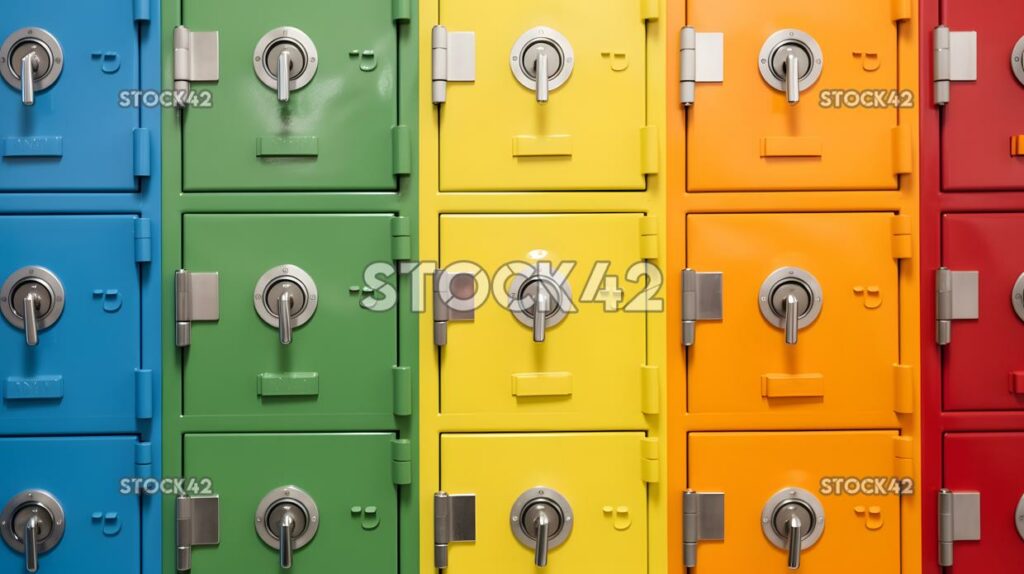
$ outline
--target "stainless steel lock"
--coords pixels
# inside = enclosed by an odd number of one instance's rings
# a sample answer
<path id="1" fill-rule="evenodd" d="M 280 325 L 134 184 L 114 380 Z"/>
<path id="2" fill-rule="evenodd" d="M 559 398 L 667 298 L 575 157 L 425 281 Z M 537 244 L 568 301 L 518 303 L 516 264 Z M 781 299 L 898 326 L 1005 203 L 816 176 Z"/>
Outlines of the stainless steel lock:
<path id="1" fill-rule="evenodd" d="M 513 45 L 510 56 L 510 63 L 513 74 L 520 84 L 536 93 L 537 102 L 546 103 L 549 99 L 549 93 L 562 86 L 571 76 L 574 66 L 574 53 L 571 45 L 563 35 L 552 29 L 544 27 L 536 27 L 523 34 Z"/>
<path id="2" fill-rule="evenodd" d="M 1016 43 L 1011 55 L 1011 64 L 1013 72 L 1017 80 L 1024 86 L 1024 35 Z"/>
<path id="3" fill-rule="evenodd" d="M 31 107 L 35 101 L 35 92 L 47 89 L 57 81 L 62 72 L 64 61 L 62 47 L 55 37 L 44 29 L 36 28 L 24 28 L 14 32 L 8 36 L 0 48 L 0 74 L 11 87 L 20 90 L 23 104 Z"/>
<path id="4" fill-rule="evenodd" d="M 272 490 L 262 499 L 257 508 L 255 518 L 255 526 L 257 534 L 264 543 L 279 551 L 279 564 L 282 569 L 288 569 L 292 567 L 294 551 L 302 548 L 311 542 L 319 528 L 320 516 L 316 503 L 310 495 L 298 487 L 289 485 Z"/>
<path id="5" fill-rule="evenodd" d="M 535 551 L 534 564 L 539 567 L 547 566 L 549 552 L 566 542 L 572 532 L 574 516 L 568 500 L 555 490 L 544 487 L 537 487 L 526 491 L 513 504 L 510 515 L 510 524 L 514 537 L 525 546 Z"/>
<path id="6" fill-rule="evenodd" d="M 273 268 L 262 275 L 256 285 L 254 292 L 254 305 L 257 313 L 264 322 L 279 329 L 279 338 L 282 345 L 289 345 L 292 341 L 293 330 L 309 322 L 314 315 L 318 302 L 318 294 L 316 285 L 311 276 L 296 265 L 284 265 Z"/>
<path id="7" fill-rule="evenodd" d="M 254 51 L 254 68 L 257 76 L 264 85 L 276 91 L 279 102 L 289 102 L 291 92 L 301 89 L 312 81 L 318 68 L 318 54 L 315 45 L 309 36 L 297 28 L 285 26 L 270 31 L 259 40 Z"/>
<path id="8" fill-rule="evenodd" d="M 513 279 L 509 293 L 509 308 L 517 320 L 525 326 L 532 328 L 534 341 L 539 343 L 545 341 L 547 330 L 560 324 L 567 316 L 572 307 L 572 294 L 566 278 L 562 277 L 546 263 L 541 263 L 517 274 Z"/>
<path id="9" fill-rule="evenodd" d="M 786 267 L 777 270 L 768 276 L 759 290 L 758 299 L 761 313 L 770 324 L 785 331 L 786 344 L 796 345 L 798 341 L 798 332 L 813 323 L 821 313 L 823 300 L 822 289 L 815 277 L 806 271 L 795 267 Z"/>
<path id="10" fill-rule="evenodd" d="M 1019 500 L 1014 512 L 1014 521 L 1018 534 L 1023 541 L 1024 539 L 1024 495 Z"/>
<path id="11" fill-rule="evenodd" d="M 1015 312 L 1020 319 L 1024 322 L 1024 273 L 1022 273 L 1016 281 L 1012 291 L 1012 305 Z"/>
<path id="12" fill-rule="evenodd" d="M 47 552 L 57 546 L 64 535 L 66 524 L 63 508 L 53 495 L 43 490 L 27 490 L 10 499 L 0 515 L 0 535 L 8 546 L 16 552 L 24 555 L 26 572 L 36 573 L 39 568 L 39 555 Z"/>
<path id="13" fill-rule="evenodd" d="M 9 323 L 24 332 L 27 346 L 34 346 L 38 345 L 38 333 L 56 323 L 63 311 L 65 302 L 65 294 L 63 286 L 57 277 L 48 269 L 37 266 L 29 266 L 20 269 L 11 274 L 0 288 L 0 312 Z"/>
<path id="14" fill-rule="evenodd" d="M 786 93 L 788 102 L 793 105 L 799 102 L 801 92 L 811 87 L 821 75 L 823 63 L 823 53 L 817 42 L 808 34 L 802 31 L 793 29 L 783 29 L 772 34 L 763 45 L 759 57 L 759 69 L 766 83 L 775 89 Z"/>
<path id="15" fill-rule="evenodd" d="M 778 492 L 769 499 L 764 507 L 761 517 L 762 529 L 765 536 L 773 545 L 787 552 L 787 567 L 793 570 L 799 569 L 802 551 L 812 547 L 820 538 L 824 532 L 825 522 L 824 510 L 819 500 L 807 490 L 793 487 L 784 489 Z"/>

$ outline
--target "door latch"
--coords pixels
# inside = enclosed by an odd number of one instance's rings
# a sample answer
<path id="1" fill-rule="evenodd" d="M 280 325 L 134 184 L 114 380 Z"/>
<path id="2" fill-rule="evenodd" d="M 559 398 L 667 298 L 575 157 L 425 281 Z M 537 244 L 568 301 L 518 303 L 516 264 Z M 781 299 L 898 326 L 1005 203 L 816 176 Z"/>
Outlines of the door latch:
<path id="1" fill-rule="evenodd" d="M 783 489 L 771 497 L 765 505 L 761 515 L 762 529 L 766 538 L 774 545 L 787 552 L 787 567 L 792 571 L 800 568 L 802 551 L 812 547 L 820 538 L 824 532 L 825 516 L 823 507 L 818 499 L 808 491 L 801 488 L 792 487 Z"/>
<path id="2" fill-rule="evenodd" d="M 192 569 L 192 547 L 197 546 L 210 546 L 219 544 L 219 496 L 190 497 L 182 496 L 176 499 L 175 522 L 176 570 L 181 573 Z"/>
<path id="3" fill-rule="evenodd" d="M 763 45 L 759 55 L 758 62 L 762 77 L 769 86 L 786 94 L 788 103 L 796 105 L 800 100 L 800 93 L 810 88 L 821 76 L 823 65 L 823 53 L 818 43 L 808 33 L 795 29 L 783 29 L 772 34 Z"/>
<path id="4" fill-rule="evenodd" d="M 182 269 L 175 272 L 175 343 L 178 348 L 188 347 L 191 343 L 191 329 L 193 321 L 219 321 L 219 274 L 215 272 L 209 273 L 195 273 Z"/>
<path id="5" fill-rule="evenodd" d="M 953 543 L 960 541 L 977 541 L 981 539 L 981 525 L 980 492 L 954 492 L 947 489 L 941 489 L 938 494 L 939 520 L 939 565 L 943 567 L 953 566 Z"/>
<path id="6" fill-rule="evenodd" d="M 437 105 L 447 101 L 447 86 L 449 82 L 474 82 L 476 78 L 476 48 L 474 32 L 449 32 L 445 26 L 437 25 L 432 30 L 432 102 Z"/>
<path id="7" fill-rule="evenodd" d="M 720 321 L 723 317 L 723 274 L 719 272 L 700 272 L 687 268 L 682 271 L 682 314 L 683 344 L 687 347 L 693 346 L 696 338 L 696 322 L 701 321 Z"/>
<path id="8" fill-rule="evenodd" d="M 797 345 L 799 331 L 811 325 L 821 313 L 823 300 L 822 288 L 815 277 L 805 270 L 794 267 L 785 267 L 777 270 L 768 276 L 761 286 L 758 296 L 759 305 L 763 316 L 770 324 L 785 331 L 785 340 L 787 345 Z"/>
<path id="9" fill-rule="evenodd" d="M 517 81 L 525 87 L 535 92 L 537 103 L 546 103 L 549 99 L 549 94 L 563 85 L 568 81 L 574 68 L 574 54 L 571 44 L 562 34 L 550 28 L 544 27 L 536 27 L 528 31 L 518 38 L 511 49 L 510 60 L 511 70 Z"/>
<path id="10" fill-rule="evenodd" d="M 11 325 L 24 332 L 26 344 L 31 347 L 38 345 L 39 339 L 39 332 L 55 324 L 62 314 L 65 303 L 65 292 L 62 284 L 55 274 L 45 268 L 38 266 L 29 266 L 20 269 L 11 274 L 0 288 L 0 312 Z"/>
<path id="11" fill-rule="evenodd" d="M 683 495 L 683 564 L 685 568 L 695 568 L 697 564 L 697 546 L 702 541 L 720 541 L 725 539 L 724 510 L 725 494 L 720 492 L 696 492 L 692 490 L 686 490 Z"/>
<path id="12" fill-rule="evenodd" d="M 526 491 L 514 502 L 510 514 L 510 524 L 513 535 L 521 544 L 534 550 L 534 565 L 539 568 L 547 567 L 549 552 L 565 543 L 572 533 L 574 516 L 568 500 L 561 494 L 553 489 L 542 487 L 537 487 Z"/>
<path id="13" fill-rule="evenodd" d="M 680 101 L 685 106 L 693 105 L 695 101 L 695 89 L 697 83 L 719 83 L 724 81 L 724 33 L 699 33 L 692 27 L 684 27 L 680 33 Z"/>
<path id="14" fill-rule="evenodd" d="M 941 346 L 948 345 L 951 341 L 952 320 L 975 320 L 979 318 L 979 271 L 955 271 L 942 267 L 936 271 L 936 343 Z"/>
<path id="15" fill-rule="evenodd" d="M 934 59 L 933 80 L 934 84 L 935 104 L 941 106 L 949 103 L 951 82 L 960 81 L 977 81 L 977 32 L 954 32 L 945 26 L 939 26 L 933 31 Z"/>
<path id="16" fill-rule="evenodd" d="M 202 32 L 192 31 L 184 26 L 174 27 L 173 38 L 174 51 L 173 58 L 173 70 L 174 90 L 177 95 L 186 95 L 190 91 L 192 82 L 215 82 L 219 80 L 219 32 Z M 175 105 L 181 107 L 189 100 L 185 97 L 174 97 Z"/>
<path id="17" fill-rule="evenodd" d="M 309 322 L 315 313 L 318 303 L 318 291 L 315 283 L 310 275 L 297 266 L 285 264 L 271 269 L 262 275 L 256 285 L 253 298 L 256 312 L 263 321 L 279 330 L 279 340 L 282 345 L 289 345 L 292 341 L 293 329 L 300 327 Z"/>
<path id="18" fill-rule="evenodd" d="M 255 524 L 257 534 L 262 541 L 279 552 L 279 565 L 281 569 L 291 569 L 293 562 L 293 552 L 309 544 L 319 528 L 320 516 L 316 503 L 310 495 L 300 488 L 291 485 L 274 489 L 263 498 L 256 509 Z"/>
<path id="19" fill-rule="evenodd" d="M 534 342 L 541 343 L 546 340 L 547 331 L 564 321 L 572 309 L 572 292 L 567 280 L 552 269 L 550 263 L 543 262 L 522 271 L 513 278 L 509 293 L 509 308 L 515 318 L 522 324 L 532 329 Z"/>
<path id="20" fill-rule="evenodd" d="M 434 566 L 438 569 L 448 569 L 449 543 L 476 542 L 476 496 L 472 494 L 449 494 L 445 492 L 439 492 L 434 494 Z"/>
<path id="21" fill-rule="evenodd" d="M 59 78 L 63 69 L 64 59 L 62 48 L 57 39 L 49 32 L 40 28 L 24 28 L 11 33 L 0 47 L 0 75 L 12 87 L 20 91 L 23 105 L 28 106 L 34 105 L 36 92 L 45 90 L 53 85 Z"/>
<path id="22" fill-rule="evenodd" d="M 58 500 L 51 493 L 41 490 L 26 490 L 10 499 L 0 514 L 0 536 L 12 550 L 24 556 L 25 570 L 31 574 L 39 570 L 39 555 L 48 552 L 59 544 L 64 534 L 66 526 L 64 511 Z"/>
<path id="23" fill-rule="evenodd" d="M 293 27 L 285 26 L 270 31 L 259 40 L 254 50 L 253 63 L 255 72 L 259 80 L 268 87 L 276 90 L 278 101 L 284 103 L 289 101 L 291 93 L 308 85 L 313 79 L 318 68 L 318 55 L 316 47 L 311 38 L 301 30 Z"/>

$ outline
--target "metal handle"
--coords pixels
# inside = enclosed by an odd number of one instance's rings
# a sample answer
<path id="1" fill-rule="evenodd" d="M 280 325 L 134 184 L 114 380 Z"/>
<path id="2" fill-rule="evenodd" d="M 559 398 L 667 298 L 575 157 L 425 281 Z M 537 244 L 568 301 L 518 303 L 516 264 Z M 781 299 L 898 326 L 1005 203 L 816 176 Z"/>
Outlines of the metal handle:
<path id="1" fill-rule="evenodd" d="M 536 64 L 536 98 L 538 103 L 546 103 L 549 99 L 549 84 L 548 61 L 548 55 L 543 51 L 539 52 Z"/>
<path id="2" fill-rule="evenodd" d="M 30 106 L 34 105 L 35 82 L 34 73 L 38 66 L 38 59 L 35 53 L 29 53 L 24 56 L 21 61 L 21 77 L 22 101 L 25 106 Z"/>
<path id="3" fill-rule="evenodd" d="M 293 560 L 293 542 L 294 518 L 289 514 L 285 514 L 279 526 L 279 538 L 280 542 L 279 549 L 280 567 L 283 569 L 291 569 Z"/>
<path id="4" fill-rule="evenodd" d="M 39 296 L 34 293 L 30 293 L 23 299 L 23 310 L 24 324 L 26 344 L 31 347 L 38 345 L 38 320 L 36 312 L 39 304 Z"/>
<path id="5" fill-rule="evenodd" d="M 36 531 L 39 524 L 39 518 L 33 515 L 26 523 L 24 533 L 24 544 L 25 564 L 26 570 L 30 573 L 35 573 L 38 569 L 38 544 Z"/>
<path id="6" fill-rule="evenodd" d="M 535 551 L 535 565 L 538 567 L 545 567 L 548 562 L 549 534 L 549 526 L 550 522 L 546 513 L 542 511 L 537 517 L 536 526 L 537 537 Z"/>
<path id="7" fill-rule="evenodd" d="M 541 285 L 538 290 L 537 297 L 535 304 L 533 322 L 533 336 L 534 342 L 541 343 L 545 341 L 546 335 L 546 331 L 547 315 L 550 309 L 550 300 L 545 288 Z"/>
<path id="8" fill-rule="evenodd" d="M 799 102 L 800 98 L 799 79 L 799 59 L 795 54 L 789 53 L 786 59 L 785 72 L 785 83 L 788 103 L 795 104 Z"/>
<path id="9" fill-rule="evenodd" d="M 788 551 L 788 560 L 787 564 L 789 569 L 794 570 L 799 569 L 800 565 L 802 541 L 802 533 L 801 535 L 802 526 L 800 518 L 794 515 L 787 522 L 786 527 L 786 531 Z"/>
<path id="10" fill-rule="evenodd" d="M 282 345 L 289 345 L 292 341 L 292 324 L 291 309 L 292 297 L 287 291 L 282 293 L 278 301 L 277 310 L 279 327 L 280 341 Z"/>
<path id="11" fill-rule="evenodd" d="M 799 300 L 793 295 L 789 295 L 785 301 L 785 334 L 786 344 L 791 345 L 796 345 L 798 341 L 798 336 L 799 326 L 798 322 L 799 318 Z"/>
<path id="12" fill-rule="evenodd" d="M 288 102 L 290 98 L 290 62 L 291 56 L 289 50 L 283 50 L 280 54 L 278 60 L 277 86 L 278 100 L 281 102 Z"/>

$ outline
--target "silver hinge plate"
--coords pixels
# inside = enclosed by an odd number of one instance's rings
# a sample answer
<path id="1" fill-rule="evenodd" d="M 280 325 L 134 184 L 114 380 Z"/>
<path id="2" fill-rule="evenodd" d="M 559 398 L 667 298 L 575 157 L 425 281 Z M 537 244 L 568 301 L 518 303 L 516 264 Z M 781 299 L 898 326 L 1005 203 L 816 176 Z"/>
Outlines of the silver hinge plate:
<path id="1" fill-rule="evenodd" d="M 177 347 L 188 347 L 191 342 L 191 322 L 196 321 L 219 321 L 219 274 L 215 272 L 211 273 L 195 273 L 184 270 L 178 270 L 175 274 L 175 342 Z"/>
<path id="2" fill-rule="evenodd" d="M 697 546 L 699 542 L 709 540 L 724 540 L 725 530 L 724 519 L 724 493 L 718 492 L 697 492 L 690 490 L 683 493 L 683 537 L 684 567 L 692 568 L 697 566 Z"/>
<path id="3" fill-rule="evenodd" d="M 176 501 L 176 569 L 180 572 L 191 570 L 191 559 L 192 547 L 214 545 L 219 544 L 219 496 L 206 496 L 204 497 L 178 497 Z"/>
<path id="4" fill-rule="evenodd" d="M 448 567 L 448 547 L 450 543 L 467 542 L 476 542 L 476 496 L 472 494 L 459 494 L 453 495 L 443 492 L 439 492 L 434 495 L 434 562 L 435 568 L 444 569 Z"/>
<path id="5" fill-rule="evenodd" d="M 951 329 L 953 320 L 970 320 L 979 318 L 979 271 L 953 271 L 944 267 L 936 270 L 936 317 L 937 321 L 936 342 L 940 345 L 948 345 L 951 341 Z"/>
<path id="6" fill-rule="evenodd" d="M 447 345 L 447 329 L 449 321 L 456 321 L 473 322 L 475 317 L 475 277 L 469 273 L 449 273 L 440 271 L 434 274 L 434 291 L 433 304 L 434 326 L 434 337 L 435 345 L 442 346 Z"/>
<path id="7" fill-rule="evenodd" d="M 693 105 L 695 98 L 695 83 L 719 83 L 724 81 L 724 33 L 698 33 L 693 27 L 684 27 L 680 33 L 680 102 L 686 106 Z"/>
<path id="8" fill-rule="evenodd" d="M 432 35 L 432 102 L 438 104 L 446 102 L 447 82 L 474 82 L 476 69 L 476 45 L 474 32 L 449 32 L 445 26 L 438 25 L 433 28 Z"/>
<path id="9" fill-rule="evenodd" d="M 944 105 L 950 102 L 950 82 L 957 81 L 977 81 L 977 32 L 954 32 L 945 26 L 939 26 L 933 31 L 934 53 L 934 80 L 935 103 L 939 105 Z"/>
<path id="10" fill-rule="evenodd" d="M 981 539 L 981 525 L 980 492 L 955 492 L 942 488 L 939 492 L 939 566 L 947 567 L 953 565 L 953 543 L 960 541 L 977 541 Z"/>
<path id="11" fill-rule="evenodd" d="M 695 343 L 695 329 L 697 321 L 710 321 L 723 320 L 723 274 L 719 272 L 700 272 L 687 268 L 682 271 L 683 341 L 684 345 L 688 347 Z"/>
<path id="12" fill-rule="evenodd" d="M 219 80 L 219 32 L 194 32 L 184 26 L 177 26 L 173 32 L 174 50 L 173 58 L 174 90 L 180 94 L 190 92 L 192 82 L 215 82 Z M 175 98 L 176 104 L 189 100 Z"/>

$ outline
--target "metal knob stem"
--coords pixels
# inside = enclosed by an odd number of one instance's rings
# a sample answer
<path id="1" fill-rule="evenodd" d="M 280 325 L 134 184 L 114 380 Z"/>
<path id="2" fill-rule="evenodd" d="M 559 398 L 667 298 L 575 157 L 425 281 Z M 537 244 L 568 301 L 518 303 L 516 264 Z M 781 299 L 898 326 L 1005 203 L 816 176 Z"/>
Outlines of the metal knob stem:
<path id="1" fill-rule="evenodd" d="M 791 294 L 785 299 L 785 336 L 786 344 L 791 345 L 796 345 L 798 341 L 798 335 L 799 327 L 798 323 L 799 317 L 799 301 L 796 296 Z"/>
<path id="2" fill-rule="evenodd" d="M 787 565 L 789 569 L 796 570 L 800 568 L 802 540 L 802 524 L 800 518 L 794 515 L 787 521 L 786 528 L 786 532 L 788 551 L 788 560 Z"/>
<path id="3" fill-rule="evenodd" d="M 542 511 L 538 516 L 536 522 L 536 529 L 537 537 L 535 551 L 535 565 L 538 567 L 546 567 L 548 562 L 549 536 L 550 521 L 546 513 Z"/>
<path id="4" fill-rule="evenodd" d="M 34 573 L 38 571 L 38 548 L 37 529 L 40 523 L 40 519 L 36 516 L 32 516 L 25 524 L 24 533 L 24 544 L 25 566 L 27 572 Z"/>
<path id="5" fill-rule="evenodd" d="M 27 294 L 23 301 L 23 309 L 24 325 L 26 344 L 31 347 L 38 345 L 38 320 L 37 313 L 40 299 L 38 295 L 34 293 Z"/>
<path id="6" fill-rule="evenodd" d="M 293 534 L 295 523 L 294 519 L 290 514 L 286 514 L 281 521 L 279 528 L 279 534 L 280 544 L 279 548 L 280 566 L 283 569 L 291 569 L 293 561 Z"/>
<path id="7" fill-rule="evenodd" d="M 800 98 L 800 94 L 799 83 L 800 79 L 799 68 L 799 59 L 795 54 L 789 53 L 786 59 L 785 70 L 785 83 L 788 103 L 795 104 L 799 102 Z"/>
<path id="8" fill-rule="evenodd" d="M 287 291 L 283 292 L 278 300 L 277 309 L 279 328 L 280 341 L 282 345 L 289 345 L 292 341 L 292 319 L 291 315 L 292 297 Z"/>
<path id="9" fill-rule="evenodd" d="M 291 55 L 289 50 L 284 50 L 279 54 L 278 61 L 277 84 L 277 94 L 279 102 L 288 102 L 290 98 L 291 64 Z"/>
<path id="10" fill-rule="evenodd" d="M 534 314 L 533 336 L 534 342 L 541 343 L 545 341 L 546 335 L 546 331 L 547 315 L 550 310 L 550 298 L 542 284 L 538 289 L 537 298 L 535 303 Z"/>
<path id="11" fill-rule="evenodd" d="M 549 99 L 549 73 L 548 68 L 549 63 L 548 56 L 545 52 L 541 51 L 538 55 L 535 74 L 536 78 L 536 98 L 538 103 L 546 103 Z"/>
<path id="12" fill-rule="evenodd" d="M 34 105 L 35 84 L 35 80 L 34 76 L 39 64 L 39 60 L 35 53 L 29 53 L 22 58 L 21 63 L 21 81 L 22 101 L 25 106 L 30 106 Z"/>

